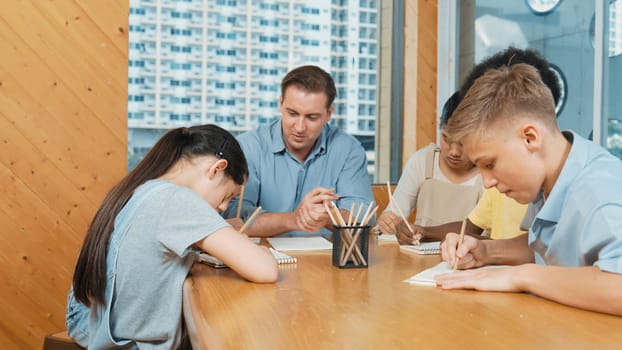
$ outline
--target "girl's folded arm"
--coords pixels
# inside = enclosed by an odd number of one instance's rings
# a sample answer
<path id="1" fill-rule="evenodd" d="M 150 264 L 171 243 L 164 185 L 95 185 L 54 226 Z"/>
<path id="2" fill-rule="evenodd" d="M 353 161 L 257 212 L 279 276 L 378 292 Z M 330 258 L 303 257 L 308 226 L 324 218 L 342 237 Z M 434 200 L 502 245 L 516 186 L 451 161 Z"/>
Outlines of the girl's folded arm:
<path id="1" fill-rule="evenodd" d="M 276 281 L 278 277 L 278 273 L 277 264 L 272 254 L 266 247 L 260 246 L 250 241 L 246 236 L 239 233 L 229 226 L 218 230 L 197 243 L 198 246 L 203 250 L 222 261 L 247 280 L 260 283 L 271 283 Z"/>

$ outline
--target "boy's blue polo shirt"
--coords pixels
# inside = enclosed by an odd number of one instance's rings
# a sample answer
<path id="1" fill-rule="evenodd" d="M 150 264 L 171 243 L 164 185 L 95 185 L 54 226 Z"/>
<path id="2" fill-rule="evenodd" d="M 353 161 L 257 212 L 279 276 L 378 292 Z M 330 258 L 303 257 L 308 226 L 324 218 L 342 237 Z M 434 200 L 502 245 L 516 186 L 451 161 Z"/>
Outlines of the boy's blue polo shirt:
<path id="1" fill-rule="evenodd" d="M 603 271 L 622 273 L 622 162 L 600 146 L 572 132 L 564 132 L 565 136 L 572 142 L 572 146 L 561 172 L 551 192 L 538 213 L 529 231 L 529 245 L 535 253 L 536 262 L 543 264 L 574 267 L 596 265 Z"/>

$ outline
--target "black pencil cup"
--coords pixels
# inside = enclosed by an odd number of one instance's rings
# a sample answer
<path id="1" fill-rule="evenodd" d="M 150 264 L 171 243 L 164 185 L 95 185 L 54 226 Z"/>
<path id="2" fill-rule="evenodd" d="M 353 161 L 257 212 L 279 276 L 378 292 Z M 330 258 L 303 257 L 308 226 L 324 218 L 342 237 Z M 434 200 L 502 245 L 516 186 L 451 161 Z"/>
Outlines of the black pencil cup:
<path id="1" fill-rule="evenodd" d="M 368 224 L 367 226 L 335 226 L 333 229 L 333 239 L 332 262 L 333 265 L 340 268 L 364 268 L 368 267 L 368 239 L 370 227 Z"/>

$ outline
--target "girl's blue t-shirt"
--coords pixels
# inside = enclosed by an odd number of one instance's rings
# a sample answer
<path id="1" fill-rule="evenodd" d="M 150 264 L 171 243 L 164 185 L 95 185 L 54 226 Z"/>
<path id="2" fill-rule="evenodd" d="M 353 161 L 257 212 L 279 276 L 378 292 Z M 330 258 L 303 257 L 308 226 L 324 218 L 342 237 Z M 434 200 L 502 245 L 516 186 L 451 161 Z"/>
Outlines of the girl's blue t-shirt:
<path id="1" fill-rule="evenodd" d="M 195 244 L 214 232 L 230 225 L 210 205 L 190 189 L 162 180 L 151 180 L 139 187 L 116 219 L 107 259 L 108 281 L 106 292 L 106 305 L 93 306 L 90 310 L 88 320 L 70 320 L 70 316 L 79 318 L 80 313 L 76 311 L 76 305 L 68 305 L 67 326 L 71 337 L 73 328 L 87 333 L 88 348 L 99 348 L 111 345 L 134 348 L 139 344 L 143 347 L 167 349 L 178 347 L 181 339 L 182 305 L 182 284 L 196 258 L 193 248 Z"/>

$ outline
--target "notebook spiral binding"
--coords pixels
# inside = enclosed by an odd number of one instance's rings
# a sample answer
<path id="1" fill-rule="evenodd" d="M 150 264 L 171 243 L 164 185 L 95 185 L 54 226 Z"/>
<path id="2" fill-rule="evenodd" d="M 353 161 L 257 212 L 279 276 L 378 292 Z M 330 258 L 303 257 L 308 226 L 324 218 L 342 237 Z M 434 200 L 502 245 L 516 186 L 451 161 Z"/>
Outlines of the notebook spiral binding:
<path id="1" fill-rule="evenodd" d="M 215 257 L 209 254 L 204 252 L 199 252 L 199 261 L 208 265 L 215 268 L 224 268 L 228 266 Z M 293 264 L 297 263 L 297 258 L 284 253 L 270 247 L 270 251 L 278 264 Z"/>

